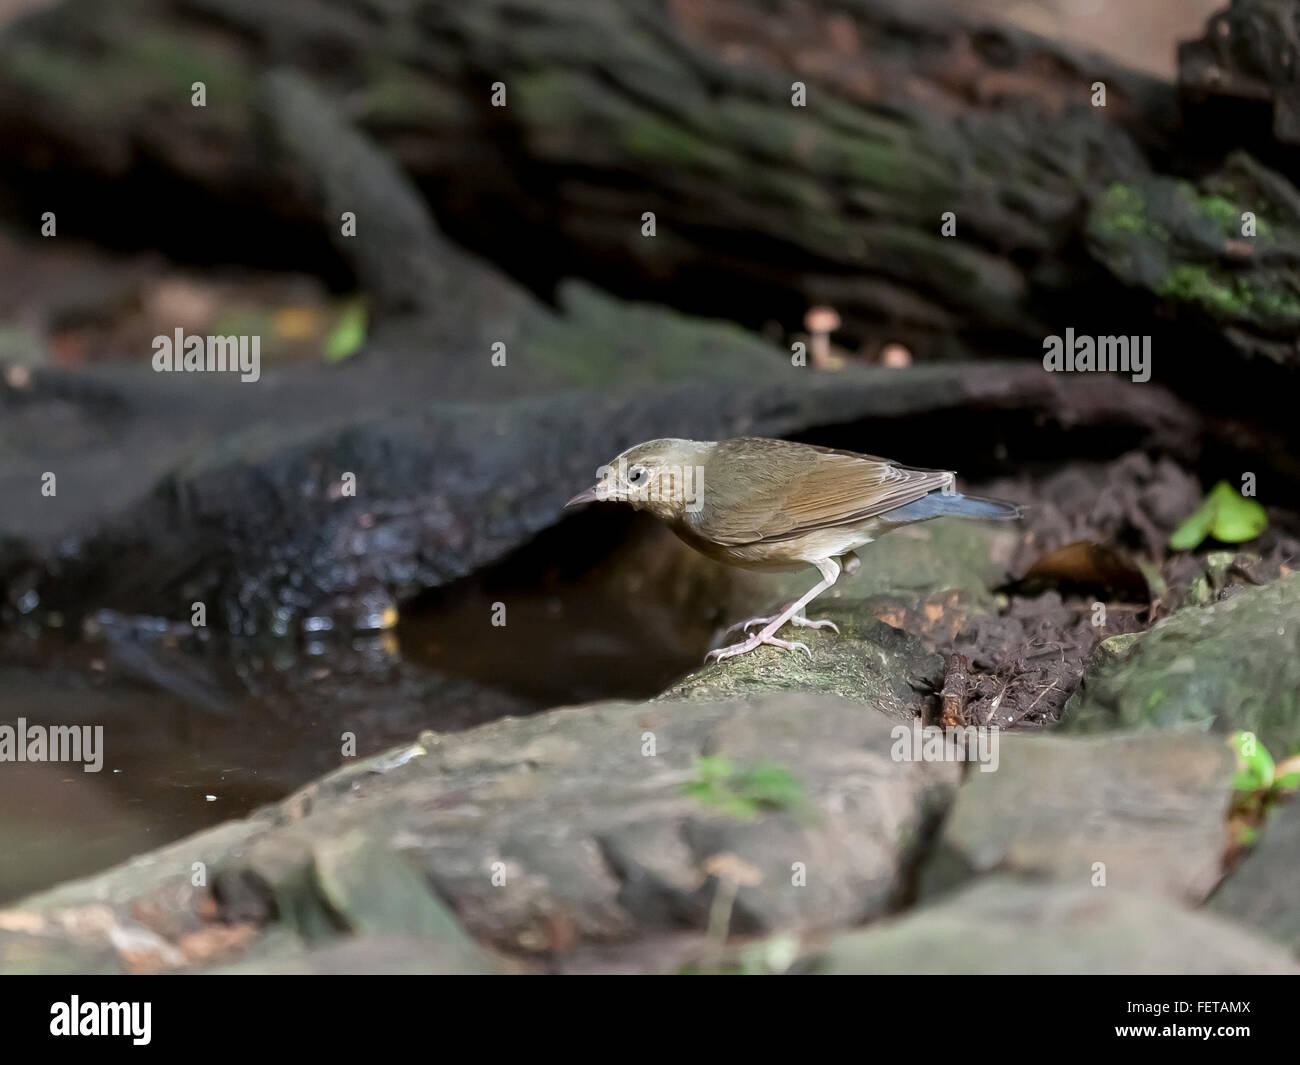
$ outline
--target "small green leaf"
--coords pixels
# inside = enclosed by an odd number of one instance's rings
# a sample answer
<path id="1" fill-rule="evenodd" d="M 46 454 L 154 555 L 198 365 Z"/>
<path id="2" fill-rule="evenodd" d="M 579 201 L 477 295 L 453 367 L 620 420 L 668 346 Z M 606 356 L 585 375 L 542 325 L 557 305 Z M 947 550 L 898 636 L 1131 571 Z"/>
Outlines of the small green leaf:
<path id="1" fill-rule="evenodd" d="M 1233 791 L 1252 793 L 1266 787 L 1260 781 L 1256 772 L 1252 769 L 1238 769 L 1234 776 L 1232 786 Z"/>
<path id="2" fill-rule="evenodd" d="M 783 809 L 793 812 L 803 808 L 804 800 L 802 785 L 796 776 L 787 769 L 774 763 L 759 763 L 740 773 L 731 761 L 722 756 L 702 756 L 693 760 L 694 777 L 683 785 L 683 793 L 690 798 L 744 820 L 754 820 L 763 809 Z"/>
<path id="3" fill-rule="evenodd" d="M 1294 791 L 1300 788 L 1300 770 L 1275 777 L 1273 787 L 1280 791 Z"/>
<path id="4" fill-rule="evenodd" d="M 1221 481 L 1216 485 L 1211 494 L 1211 498 L 1217 497 L 1218 502 L 1211 533 L 1218 540 L 1225 543 L 1240 543 L 1256 538 L 1267 526 L 1267 517 L 1264 507 L 1255 500 L 1243 496 L 1230 483 Z"/>
<path id="5" fill-rule="evenodd" d="M 1202 506 L 1183 522 L 1172 534 L 1169 541 L 1172 548 L 1179 551 L 1191 550 L 1198 546 L 1206 537 L 1214 520 L 1214 506 L 1208 498 Z"/>
<path id="6" fill-rule="evenodd" d="M 1242 741 L 1245 735 L 1239 732 L 1234 734 L 1231 741 L 1237 757 L 1238 770 L 1233 783 L 1234 790 L 1251 792 L 1255 791 L 1266 790 L 1272 786 L 1274 778 L 1274 760 L 1263 744 L 1256 739 L 1249 745 Z M 1243 748 L 1250 747 L 1250 753 L 1245 753 Z"/>
<path id="7" fill-rule="evenodd" d="M 719 756 L 700 756 L 695 759 L 694 766 L 697 775 L 700 780 L 706 782 L 726 782 L 736 773 L 733 763 L 725 757 Z"/>
<path id="8" fill-rule="evenodd" d="M 336 325 L 325 340 L 323 355 L 326 362 L 337 362 L 349 357 L 362 347 L 366 339 L 367 325 L 367 316 L 364 304 L 358 301 L 350 304 L 345 307 Z"/>
<path id="9" fill-rule="evenodd" d="M 1293 755 L 1274 765 L 1274 780 L 1273 785 L 1275 792 L 1284 793 L 1300 790 L 1300 755 Z"/>
<path id="10" fill-rule="evenodd" d="M 789 770 L 776 763 L 757 763 L 738 783 L 738 791 L 757 805 L 777 808 L 792 808 L 800 804 L 804 798 L 802 786 L 798 778 Z"/>
<path id="11" fill-rule="evenodd" d="M 1267 527 L 1267 516 L 1263 506 L 1255 500 L 1244 497 L 1228 482 L 1220 481 L 1214 487 L 1197 510 L 1174 531 L 1170 538 L 1170 546 L 1176 550 L 1193 550 L 1210 535 L 1223 543 L 1238 543 L 1254 539 Z"/>

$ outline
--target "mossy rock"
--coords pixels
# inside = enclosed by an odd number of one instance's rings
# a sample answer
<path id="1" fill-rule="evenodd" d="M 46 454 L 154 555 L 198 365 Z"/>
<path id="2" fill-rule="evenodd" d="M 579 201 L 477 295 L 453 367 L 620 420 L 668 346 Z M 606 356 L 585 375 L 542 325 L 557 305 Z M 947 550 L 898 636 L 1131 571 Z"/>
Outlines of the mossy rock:
<path id="1" fill-rule="evenodd" d="M 942 685 L 943 657 L 927 650 L 920 640 L 878 620 L 867 601 L 831 601 L 810 617 L 827 617 L 839 627 L 839 635 L 828 629 L 783 628 L 778 638 L 805 643 L 812 654 L 770 646 L 704 667 L 675 684 L 658 698 L 663 701 L 714 701 L 777 692 L 810 692 L 859 700 L 899 720 L 910 720 L 924 709 L 924 692 L 936 690 Z"/>
<path id="2" fill-rule="evenodd" d="M 1292 573 L 1271 584 L 1247 590 L 1206 607 L 1183 609 L 1135 639 L 1102 644 L 1079 690 L 1067 704 L 1063 727 L 1067 731 L 1095 731 L 1108 728 L 1195 727 L 1226 734 L 1238 730 L 1252 730 L 1277 758 L 1300 750 L 1300 573 Z"/>

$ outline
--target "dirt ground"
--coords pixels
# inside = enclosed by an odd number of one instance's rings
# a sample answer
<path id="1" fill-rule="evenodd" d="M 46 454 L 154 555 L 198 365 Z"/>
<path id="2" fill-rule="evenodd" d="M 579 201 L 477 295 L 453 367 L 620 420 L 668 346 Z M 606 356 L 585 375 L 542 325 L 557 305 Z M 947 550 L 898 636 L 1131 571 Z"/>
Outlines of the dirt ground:
<path id="1" fill-rule="evenodd" d="M 1009 567 L 1015 580 L 1004 589 L 1007 604 L 996 614 L 971 617 L 951 639 L 938 641 L 947 665 L 942 703 L 945 721 L 1008 727 L 1040 725 L 1058 719 L 1096 646 L 1107 637 L 1146 630 L 1181 605 L 1202 604 L 1231 596 L 1247 585 L 1272 580 L 1296 566 L 1300 543 L 1284 512 L 1270 512 L 1270 527 L 1247 551 L 1209 541 L 1196 553 L 1172 553 L 1167 546 L 1170 533 L 1200 503 L 1202 492 L 1197 480 L 1171 460 L 1134 452 L 1106 464 L 1073 464 L 1043 478 L 1005 479 L 986 486 L 988 494 L 1028 501 L 1022 535 Z"/>

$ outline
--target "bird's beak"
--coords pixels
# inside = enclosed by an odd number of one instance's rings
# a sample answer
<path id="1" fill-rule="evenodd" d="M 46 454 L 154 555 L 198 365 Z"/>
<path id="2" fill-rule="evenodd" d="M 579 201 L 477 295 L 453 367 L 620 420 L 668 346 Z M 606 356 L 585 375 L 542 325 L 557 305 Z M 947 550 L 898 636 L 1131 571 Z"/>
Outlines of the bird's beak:
<path id="1" fill-rule="evenodd" d="M 565 509 L 597 501 L 599 500 L 598 490 L 600 485 L 593 485 L 592 487 L 576 495 L 565 504 Z"/>

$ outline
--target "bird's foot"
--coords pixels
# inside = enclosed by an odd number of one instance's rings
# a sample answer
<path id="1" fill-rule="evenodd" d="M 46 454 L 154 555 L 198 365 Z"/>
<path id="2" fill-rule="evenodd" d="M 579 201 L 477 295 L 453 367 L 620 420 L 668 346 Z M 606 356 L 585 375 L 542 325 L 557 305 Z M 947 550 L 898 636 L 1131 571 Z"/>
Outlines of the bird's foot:
<path id="1" fill-rule="evenodd" d="M 750 652 L 762 645 L 768 645 L 790 650 L 803 650 L 812 659 L 811 650 L 801 642 L 784 640 L 760 632 L 739 643 L 712 650 L 706 655 L 705 662 L 718 661 Z"/>
<path id="2" fill-rule="evenodd" d="M 750 628 L 759 625 L 765 625 L 775 620 L 779 615 L 772 615 L 765 617 L 755 617 L 734 624 L 730 626 L 723 632 L 723 636 L 729 636 L 734 632 L 743 631 L 747 633 Z"/>
<path id="3" fill-rule="evenodd" d="M 815 629 L 828 628 L 839 634 L 838 625 L 826 618 L 811 620 L 802 615 L 797 615 L 789 619 L 789 623 L 796 627 L 811 628 Z M 747 633 L 750 628 L 770 623 L 782 615 L 777 614 L 766 617 L 756 617 L 732 625 L 722 634 L 725 636 L 737 631 L 743 631 Z"/>
<path id="4" fill-rule="evenodd" d="M 829 628 L 838 635 L 839 631 L 838 627 L 834 622 L 827 618 L 811 620 L 802 615 L 791 618 L 791 623 L 797 627 L 803 627 L 816 629 Z"/>

